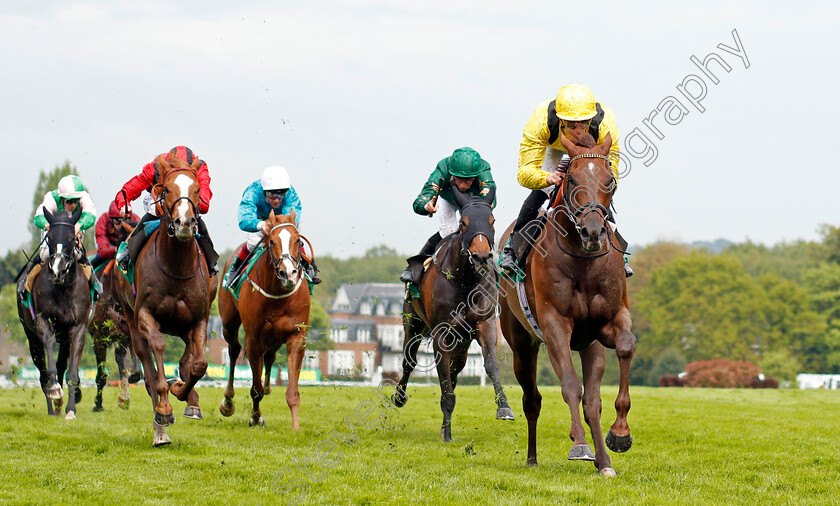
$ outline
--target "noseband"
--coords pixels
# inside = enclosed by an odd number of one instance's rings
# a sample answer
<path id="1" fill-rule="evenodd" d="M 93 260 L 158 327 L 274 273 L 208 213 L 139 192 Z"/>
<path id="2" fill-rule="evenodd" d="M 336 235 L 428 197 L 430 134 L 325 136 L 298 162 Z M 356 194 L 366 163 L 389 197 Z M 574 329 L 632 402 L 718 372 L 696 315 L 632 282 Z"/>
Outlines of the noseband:
<path id="1" fill-rule="evenodd" d="M 182 200 L 186 200 L 190 205 L 196 218 L 200 214 L 197 206 L 189 197 L 183 196 L 178 198 L 168 207 L 165 206 L 165 198 L 168 192 L 165 185 L 161 185 L 162 188 L 160 196 L 154 203 L 159 205 L 164 212 L 167 224 L 167 234 L 171 237 L 175 237 L 175 232 L 174 221 L 172 217 L 172 212 L 177 204 Z M 193 171 L 189 169 L 172 169 L 167 175 L 167 177 L 172 174 L 178 172 L 187 172 L 193 175 L 195 175 Z"/>

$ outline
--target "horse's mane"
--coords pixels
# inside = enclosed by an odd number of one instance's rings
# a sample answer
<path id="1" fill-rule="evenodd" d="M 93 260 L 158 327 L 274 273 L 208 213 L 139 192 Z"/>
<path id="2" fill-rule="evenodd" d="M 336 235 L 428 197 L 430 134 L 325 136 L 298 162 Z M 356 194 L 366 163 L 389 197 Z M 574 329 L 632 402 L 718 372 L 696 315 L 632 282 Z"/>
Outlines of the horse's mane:
<path id="1" fill-rule="evenodd" d="M 587 148 L 591 148 L 596 145 L 596 142 L 592 135 L 587 132 L 580 137 L 577 141 L 576 144 L 583 147 Z"/>

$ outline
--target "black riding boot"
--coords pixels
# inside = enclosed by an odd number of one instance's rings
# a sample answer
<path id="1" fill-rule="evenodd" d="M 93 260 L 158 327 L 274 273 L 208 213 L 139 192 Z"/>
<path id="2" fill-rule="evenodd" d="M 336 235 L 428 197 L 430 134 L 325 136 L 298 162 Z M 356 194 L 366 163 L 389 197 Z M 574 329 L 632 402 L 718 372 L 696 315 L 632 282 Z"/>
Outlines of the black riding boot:
<path id="1" fill-rule="evenodd" d="M 40 252 L 36 251 L 34 255 L 26 265 L 25 265 L 20 274 L 17 285 L 17 293 L 20 299 L 23 300 L 26 294 L 25 284 L 31 270 L 33 266 L 39 264 L 41 261 L 40 256 Z"/>
<path id="2" fill-rule="evenodd" d="M 439 232 L 437 232 L 430 237 L 421 249 L 419 255 L 431 256 L 442 239 Z M 405 283 L 415 282 L 412 275 L 411 270 L 409 265 L 400 276 L 399 280 Z"/>
<path id="3" fill-rule="evenodd" d="M 309 261 L 305 259 L 302 259 L 302 266 L 312 283 L 316 285 L 321 283 L 322 281 L 318 276 L 318 271 L 317 267 L 314 263 Z"/>
<path id="4" fill-rule="evenodd" d="M 79 260 L 79 264 L 90 266 L 91 268 L 90 276 L 88 280 L 93 302 L 97 301 L 102 291 L 102 286 L 99 282 L 94 269 L 91 263 L 88 259 L 86 255 L 82 254 Z"/>
<path id="5" fill-rule="evenodd" d="M 198 234 L 197 241 L 207 261 L 209 274 L 210 277 L 215 276 L 218 272 L 217 262 L 219 257 L 218 253 L 214 249 L 213 243 L 210 237 L 205 224 L 201 217 L 198 215 Z"/>
<path id="6" fill-rule="evenodd" d="M 238 255 L 234 260 L 231 266 L 230 273 L 225 281 L 225 287 L 230 287 L 235 286 L 236 283 L 241 274 L 241 272 L 245 263 Z"/>
<path id="7" fill-rule="evenodd" d="M 520 247 L 524 238 L 520 232 L 523 227 L 537 217 L 539 210 L 548 197 L 542 190 L 534 190 L 526 199 L 521 208 L 513 229 L 511 233 L 511 239 L 508 245 L 504 247 L 500 264 L 500 268 L 506 271 L 511 272 L 518 270 L 516 253 Z"/>

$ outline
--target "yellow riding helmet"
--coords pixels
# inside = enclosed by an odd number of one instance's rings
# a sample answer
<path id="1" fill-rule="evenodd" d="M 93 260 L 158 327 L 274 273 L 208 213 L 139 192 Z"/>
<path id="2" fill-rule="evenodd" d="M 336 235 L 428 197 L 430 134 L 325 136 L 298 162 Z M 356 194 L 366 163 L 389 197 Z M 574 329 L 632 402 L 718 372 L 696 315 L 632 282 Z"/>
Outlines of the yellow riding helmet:
<path id="1" fill-rule="evenodd" d="M 560 88 L 555 103 L 555 109 L 558 117 L 563 120 L 572 121 L 584 121 L 592 118 L 597 114 L 595 97 L 590 89 L 586 86 L 579 84 L 570 84 Z"/>

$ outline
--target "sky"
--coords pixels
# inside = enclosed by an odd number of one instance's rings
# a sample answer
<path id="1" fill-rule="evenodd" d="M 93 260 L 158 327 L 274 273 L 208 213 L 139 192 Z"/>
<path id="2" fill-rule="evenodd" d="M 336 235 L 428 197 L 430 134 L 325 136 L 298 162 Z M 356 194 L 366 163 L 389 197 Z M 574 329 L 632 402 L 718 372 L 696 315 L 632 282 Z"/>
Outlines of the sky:
<path id="1" fill-rule="evenodd" d="M 615 113 L 626 163 L 615 199 L 619 229 L 633 247 L 660 241 L 750 240 L 770 246 L 784 241 L 817 240 L 820 223 L 837 224 L 839 174 L 830 158 L 840 109 L 837 97 L 840 5 L 835 2 L 763 2 L 759 8 L 738 2 L 605 2 L 480 1 L 314 0 L 303 2 L 85 2 L 81 1 L 5 2 L 0 6 L 0 164 L 4 183 L 0 237 L 0 255 L 25 243 L 38 174 L 68 160 L 77 167 L 101 214 L 123 184 L 156 156 L 176 145 L 189 145 L 209 166 L 214 195 L 205 221 L 220 252 L 244 241 L 237 224 L 237 208 L 243 191 L 268 165 L 286 166 L 303 204 L 301 231 L 313 242 L 316 254 L 347 258 L 383 243 L 405 254 L 417 252 L 438 222 L 412 213 L 412 203 L 437 162 L 462 146 L 474 147 L 490 164 L 498 186 L 496 220 L 505 224 L 513 221 L 528 191 L 516 183 L 519 144 L 525 124 L 538 104 L 553 97 L 564 84 L 584 83 Z M 713 52 L 731 69 L 707 59 L 707 65 L 717 84 L 691 60 L 702 62 Z"/>

